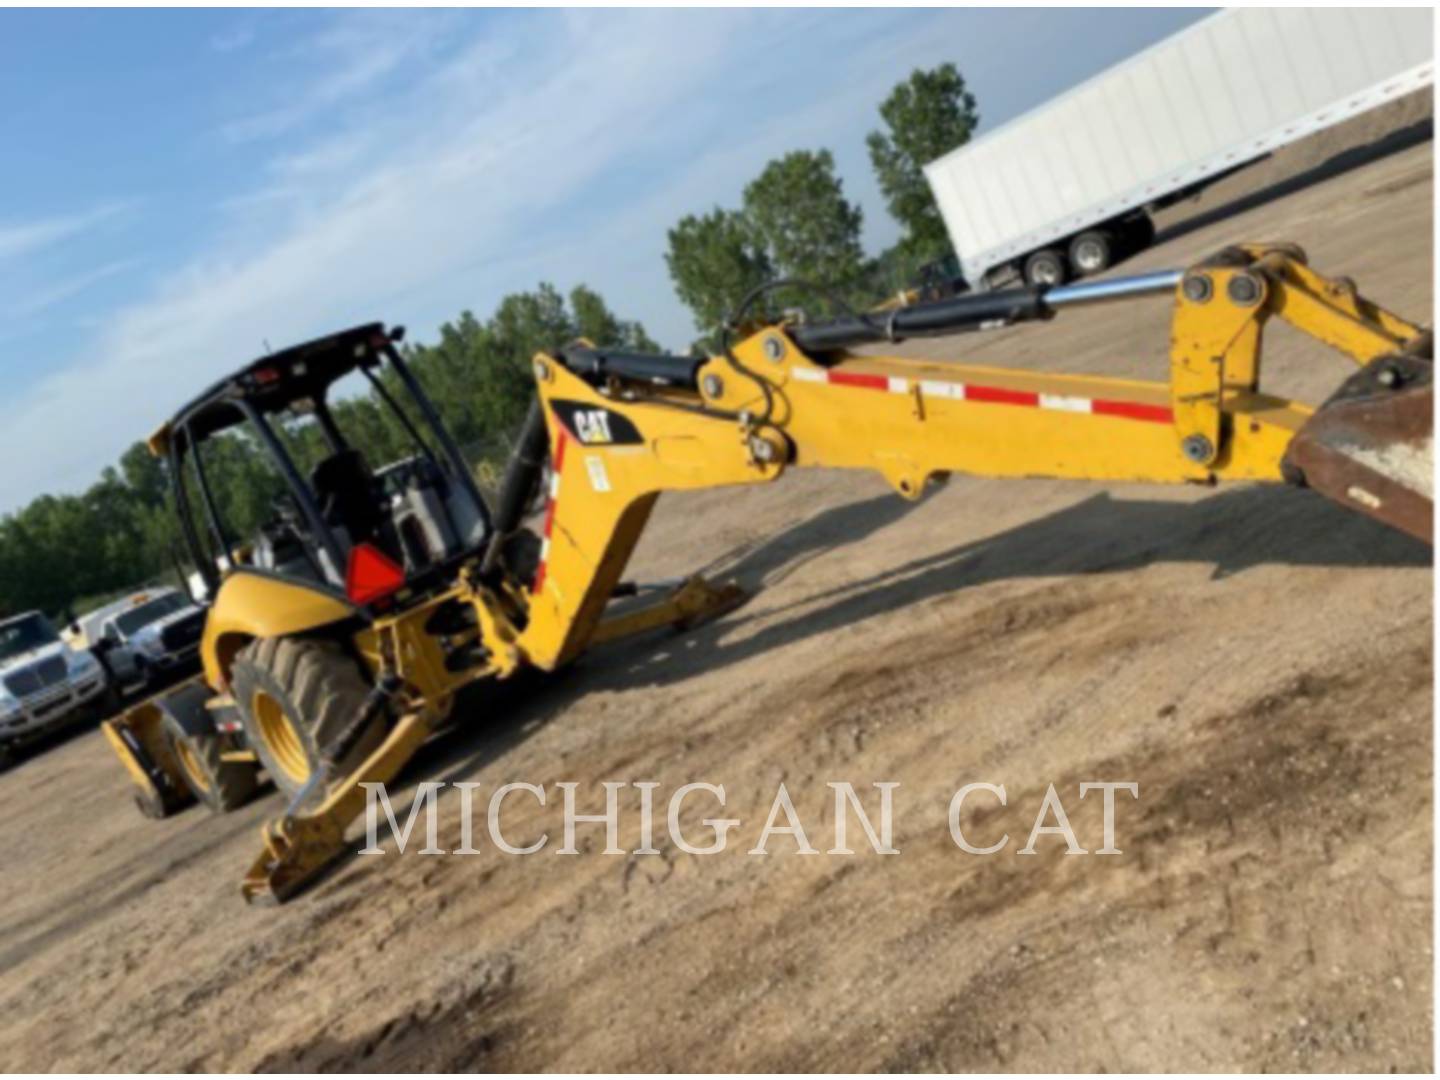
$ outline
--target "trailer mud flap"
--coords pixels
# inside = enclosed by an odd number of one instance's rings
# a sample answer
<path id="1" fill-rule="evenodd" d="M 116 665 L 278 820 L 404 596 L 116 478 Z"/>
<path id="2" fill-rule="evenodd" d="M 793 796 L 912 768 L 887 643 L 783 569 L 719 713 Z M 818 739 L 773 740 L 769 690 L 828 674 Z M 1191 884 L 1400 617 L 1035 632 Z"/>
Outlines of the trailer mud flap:
<path id="1" fill-rule="evenodd" d="M 1405 352 L 1375 360 L 1350 377 L 1293 438 L 1282 463 L 1289 481 L 1308 487 L 1341 505 L 1364 513 L 1427 542 L 1433 543 L 1433 367 L 1431 337 L 1427 333 Z"/>

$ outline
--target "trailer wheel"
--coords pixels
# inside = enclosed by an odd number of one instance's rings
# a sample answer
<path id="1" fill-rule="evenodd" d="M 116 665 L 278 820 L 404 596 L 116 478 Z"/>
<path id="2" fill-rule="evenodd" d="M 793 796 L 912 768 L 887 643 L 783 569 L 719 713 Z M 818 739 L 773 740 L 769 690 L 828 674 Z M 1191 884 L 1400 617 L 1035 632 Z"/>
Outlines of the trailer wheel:
<path id="1" fill-rule="evenodd" d="M 255 641 L 239 652 L 231 673 L 232 690 L 249 744 L 274 782 L 288 797 L 299 793 L 322 766 L 322 750 L 331 745 L 356 717 L 371 689 L 371 681 L 359 663 L 334 642 L 309 639 L 275 638 Z M 378 716 L 326 781 L 306 798 L 307 807 L 323 801 L 328 785 L 352 772 L 384 738 L 384 718 Z"/>
<path id="2" fill-rule="evenodd" d="M 1064 284 L 1068 277 L 1068 268 L 1064 254 L 1058 250 L 1046 248 L 1032 253 L 1026 260 L 1024 266 L 1024 275 L 1026 283 L 1030 285 L 1051 286 Z"/>
<path id="3" fill-rule="evenodd" d="M 1115 241 L 1113 235 L 1107 230 L 1096 229 L 1083 232 L 1074 237 L 1069 246 L 1069 261 L 1077 277 L 1085 277 L 1100 273 L 1109 268 L 1113 264 L 1115 253 Z"/>
<path id="4" fill-rule="evenodd" d="M 187 732 L 172 713 L 164 712 L 161 720 L 165 739 L 186 782 L 195 796 L 214 813 L 225 813 L 244 805 L 253 795 L 258 785 L 256 766 L 243 762 L 228 762 L 223 760 L 224 741 L 219 734 L 194 734 Z"/>

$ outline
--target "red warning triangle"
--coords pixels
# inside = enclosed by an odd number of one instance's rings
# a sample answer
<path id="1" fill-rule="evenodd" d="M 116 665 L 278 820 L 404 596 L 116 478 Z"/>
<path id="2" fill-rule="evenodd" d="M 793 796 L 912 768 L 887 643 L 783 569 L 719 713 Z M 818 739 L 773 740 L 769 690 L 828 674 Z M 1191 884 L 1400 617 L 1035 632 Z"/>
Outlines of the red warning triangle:
<path id="1" fill-rule="evenodd" d="M 367 605 L 396 591 L 406 582 L 403 569 L 369 543 L 361 543 L 351 548 L 346 574 L 346 593 L 350 600 L 358 605 Z"/>

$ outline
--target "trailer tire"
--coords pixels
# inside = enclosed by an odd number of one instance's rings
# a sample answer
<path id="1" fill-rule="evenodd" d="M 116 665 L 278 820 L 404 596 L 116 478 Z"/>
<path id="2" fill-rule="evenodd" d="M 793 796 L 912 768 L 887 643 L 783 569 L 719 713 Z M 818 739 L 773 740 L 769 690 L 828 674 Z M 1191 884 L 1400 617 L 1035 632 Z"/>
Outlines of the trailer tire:
<path id="1" fill-rule="evenodd" d="M 228 762 L 223 759 L 225 740 L 217 733 L 187 732 L 175 715 L 167 711 L 162 713 L 162 727 L 167 744 L 188 786 L 198 800 L 214 813 L 225 813 L 243 806 L 253 795 L 258 785 L 257 768 L 249 762 Z M 142 804 L 142 813 L 148 812 Z"/>
<path id="2" fill-rule="evenodd" d="M 1023 273 L 1027 285 L 1056 286 L 1064 284 L 1070 274 L 1064 253 L 1057 249 L 1047 248 L 1031 253 L 1025 261 Z"/>
<path id="3" fill-rule="evenodd" d="M 1107 230 L 1095 229 L 1085 231 L 1075 236 L 1069 244 L 1069 262 L 1076 277 L 1086 277 L 1103 272 L 1113 264 L 1116 254 L 1115 236 Z"/>
<path id="4" fill-rule="evenodd" d="M 354 720 L 373 686 L 363 667 L 336 642 L 317 639 L 273 638 L 254 641 L 238 653 L 231 675 L 232 690 L 249 744 L 276 786 L 290 798 L 299 793 L 322 766 L 322 754 Z M 379 744 L 385 734 L 384 716 L 378 716 L 337 766 L 325 785 L 311 792 L 301 810 L 322 802 L 332 782 L 350 774 Z"/>

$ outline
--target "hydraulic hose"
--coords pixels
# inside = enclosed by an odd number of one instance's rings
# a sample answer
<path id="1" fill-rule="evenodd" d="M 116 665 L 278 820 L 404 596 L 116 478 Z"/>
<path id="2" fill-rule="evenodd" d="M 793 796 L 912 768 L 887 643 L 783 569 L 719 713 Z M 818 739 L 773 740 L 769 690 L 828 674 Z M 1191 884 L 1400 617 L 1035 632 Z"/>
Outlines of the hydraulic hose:
<path id="1" fill-rule="evenodd" d="M 536 492 L 549 451 L 547 431 L 540 399 L 537 395 L 532 400 L 505 472 L 492 523 L 492 533 L 481 567 L 482 573 L 490 571 L 498 557 L 502 541 L 518 528 Z"/>

